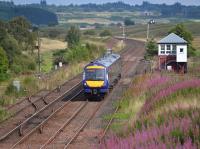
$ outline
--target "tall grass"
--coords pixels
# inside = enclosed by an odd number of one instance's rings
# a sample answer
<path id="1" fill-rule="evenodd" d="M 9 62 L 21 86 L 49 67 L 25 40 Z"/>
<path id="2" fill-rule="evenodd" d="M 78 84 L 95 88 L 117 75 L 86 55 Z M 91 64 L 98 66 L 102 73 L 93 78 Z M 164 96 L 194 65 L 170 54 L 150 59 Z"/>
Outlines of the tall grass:
<path id="1" fill-rule="evenodd" d="M 125 104 L 121 106 L 120 112 L 131 113 L 121 127 L 117 133 L 114 132 L 115 135 L 110 135 L 109 139 L 105 139 L 105 142 L 101 143 L 97 148 L 102 149 L 133 149 L 131 148 L 140 149 L 158 149 L 162 148 L 166 149 L 170 148 L 181 149 L 193 149 L 199 148 L 200 144 L 200 108 L 198 104 L 200 103 L 199 96 L 200 98 L 200 80 L 195 78 L 183 77 L 176 78 L 170 77 L 161 76 L 158 74 L 149 75 L 147 74 L 138 77 L 130 88 L 127 100 Z M 137 106 L 137 104 L 140 100 L 141 105 Z M 135 110 L 138 112 L 133 112 Z"/>

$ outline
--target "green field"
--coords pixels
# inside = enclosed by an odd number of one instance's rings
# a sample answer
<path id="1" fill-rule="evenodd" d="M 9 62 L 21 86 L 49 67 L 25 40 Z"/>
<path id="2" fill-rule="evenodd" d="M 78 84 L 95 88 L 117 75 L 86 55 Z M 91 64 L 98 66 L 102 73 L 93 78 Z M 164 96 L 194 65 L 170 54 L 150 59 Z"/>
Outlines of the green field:
<path id="1" fill-rule="evenodd" d="M 165 23 L 161 24 L 154 24 L 150 25 L 150 37 L 156 38 L 160 38 L 166 35 L 168 31 L 176 25 L 176 23 Z M 127 27 L 126 30 L 126 34 L 128 37 L 137 38 L 146 38 L 147 26 L 148 25 L 140 24 L 136 24 L 135 26 Z M 200 24 L 199 22 L 187 22 L 183 23 L 188 30 L 194 35 L 192 36 L 200 36 L 200 32 L 199 28 Z M 110 28 L 113 32 L 114 35 L 121 35 L 122 33 L 122 28 L 120 31 L 119 27 Z"/>

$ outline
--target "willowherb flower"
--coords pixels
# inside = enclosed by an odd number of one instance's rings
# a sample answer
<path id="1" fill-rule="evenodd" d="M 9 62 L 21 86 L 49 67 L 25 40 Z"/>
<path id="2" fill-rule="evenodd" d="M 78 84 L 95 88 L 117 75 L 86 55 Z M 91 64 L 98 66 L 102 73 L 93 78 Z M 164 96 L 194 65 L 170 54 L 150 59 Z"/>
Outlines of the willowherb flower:
<path id="1" fill-rule="evenodd" d="M 156 103 L 159 101 L 166 100 L 166 97 L 178 91 L 179 90 L 185 89 L 188 88 L 195 88 L 200 87 L 200 80 L 198 79 L 192 79 L 194 80 L 189 80 L 182 82 L 180 82 L 174 85 L 167 88 L 163 89 L 160 91 L 154 96 L 149 99 L 147 99 L 145 103 L 140 112 L 140 114 L 147 114 L 155 104 Z"/>

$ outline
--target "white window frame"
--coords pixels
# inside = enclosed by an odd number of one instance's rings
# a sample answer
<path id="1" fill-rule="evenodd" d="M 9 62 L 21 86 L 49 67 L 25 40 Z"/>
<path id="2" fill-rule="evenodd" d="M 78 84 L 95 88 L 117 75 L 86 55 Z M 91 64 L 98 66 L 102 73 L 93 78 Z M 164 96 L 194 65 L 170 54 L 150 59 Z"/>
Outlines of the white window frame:
<path id="1" fill-rule="evenodd" d="M 165 54 L 165 44 L 161 44 L 160 47 L 160 52 L 161 54 Z"/>
<path id="2" fill-rule="evenodd" d="M 168 44 L 166 46 L 166 54 L 171 54 L 172 53 L 171 50 L 171 46 L 172 45 Z M 169 50 L 168 48 L 169 46 Z"/>
<path id="3" fill-rule="evenodd" d="M 177 45 L 175 44 L 173 44 L 172 47 L 172 54 L 176 54 L 177 49 Z"/>

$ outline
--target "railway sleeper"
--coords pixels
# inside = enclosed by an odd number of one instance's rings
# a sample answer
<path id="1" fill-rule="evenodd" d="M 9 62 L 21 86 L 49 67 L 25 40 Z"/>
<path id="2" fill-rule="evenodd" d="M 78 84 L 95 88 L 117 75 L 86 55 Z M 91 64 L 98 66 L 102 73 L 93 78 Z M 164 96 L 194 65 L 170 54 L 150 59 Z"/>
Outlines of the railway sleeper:
<path id="1" fill-rule="evenodd" d="M 27 99 L 32 105 L 35 109 L 35 113 L 38 109 L 38 106 L 31 101 L 31 97 L 28 97 Z"/>
<path id="2" fill-rule="evenodd" d="M 52 113 L 56 112 L 55 111 L 54 107 L 53 109 L 52 107 Z"/>
<path id="3" fill-rule="evenodd" d="M 45 100 L 45 97 L 42 97 L 42 99 L 45 105 L 46 105 L 50 104 Z"/>
<path id="4" fill-rule="evenodd" d="M 58 86 L 57 88 L 57 92 L 60 92 L 61 90 L 61 86 Z"/>
<path id="5" fill-rule="evenodd" d="M 24 132 L 23 134 L 23 126 L 21 125 L 19 129 L 19 136 L 23 136 Z"/>
<path id="6" fill-rule="evenodd" d="M 44 126 L 42 125 L 39 127 L 39 131 L 41 135 L 43 132 L 43 130 Z"/>

